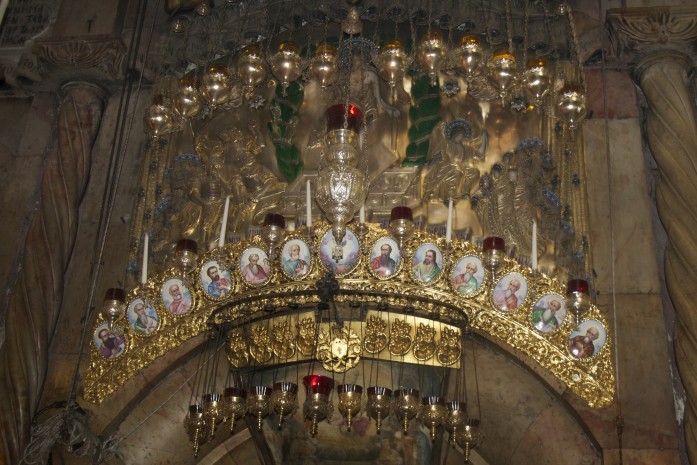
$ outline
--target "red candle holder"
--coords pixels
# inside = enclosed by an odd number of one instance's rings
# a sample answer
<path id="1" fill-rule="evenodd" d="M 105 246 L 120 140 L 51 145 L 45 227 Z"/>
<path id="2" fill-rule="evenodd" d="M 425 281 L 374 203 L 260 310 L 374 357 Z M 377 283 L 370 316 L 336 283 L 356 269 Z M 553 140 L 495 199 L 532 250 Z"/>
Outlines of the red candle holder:
<path id="1" fill-rule="evenodd" d="M 106 291 L 102 307 L 101 314 L 103 318 L 107 323 L 109 329 L 113 328 L 114 322 L 124 315 L 126 306 L 125 304 L 126 294 L 124 290 L 119 288 L 111 288 Z"/>
<path id="2" fill-rule="evenodd" d="M 404 243 L 413 233 L 415 228 L 414 226 L 412 209 L 404 206 L 396 206 L 391 211 L 390 221 L 388 229 L 397 240 L 401 249 Z"/>
<path id="3" fill-rule="evenodd" d="M 274 213 L 266 213 L 263 223 L 263 226 L 275 226 L 284 230 L 286 225 L 285 223 L 285 219 L 282 215 Z"/>
<path id="4" fill-rule="evenodd" d="M 502 264 L 505 256 L 505 239 L 495 236 L 491 236 L 484 239 L 483 244 L 483 264 L 488 271 L 493 275 Z"/>
<path id="5" fill-rule="evenodd" d="M 413 213 L 411 208 L 403 206 L 392 207 L 390 221 L 404 220 L 409 221 L 413 221 Z"/>
<path id="6" fill-rule="evenodd" d="M 344 129 L 344 123 L 346 123 L 346 128 L 358 133 L 360 132 L 363 120 L 363 111 L 357 106 L 353 104 L 348 104 L 348 109 L 345 104 L 336 104 L 331 106 L 326 110 L 327 126 L 327 132 L 339 129 Z"/>
<path id="7" fill-rule="evenodd" d="M 198 253 L 196 241 L 189 239 L 180 239 L 177 243 L 176 252 L 187 252 L 191 253 L 196 254 Z"/>
<path id="8" fill-rule="evenodd" d="M 483 251 L 486 252 L 490 250 L 494 250 L 505 251 L 505 240 L 502 238 L 494 236 L 490 236 L 485 238 L 483 242 Z"/>
<path id="9" fill-rule="evenodd" d="M 579 326 L 584 315 L 590 310 L 591 304 L 589 282 L 583 279 L 570 279 L 567 284 L 566 298 L 565 300 L 566 308 L 574 314 L 576 326 Z"/>
<path id="10" fill-rule="evenodd" d="M 305 386 L 308 394 L 316 394 L 329 395 L 334 383 L 333 379 L 325 376 L 319 375 L 308 375 L 303 378 L 303 383 Z"/>

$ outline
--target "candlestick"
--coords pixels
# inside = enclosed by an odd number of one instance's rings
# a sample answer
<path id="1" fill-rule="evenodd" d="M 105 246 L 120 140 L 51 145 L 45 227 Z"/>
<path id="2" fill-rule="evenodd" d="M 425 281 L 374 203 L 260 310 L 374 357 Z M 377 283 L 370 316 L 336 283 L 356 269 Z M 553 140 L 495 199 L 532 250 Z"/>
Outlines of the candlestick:
<path id="1" fill-rule="evenodd" d="M 149 236 L 146 231 L 144 236 L 143 257 L 141 275 L 141 283 L 146 285 L 147 281 L 148 256 L 149 242 Z"/>
<path id="2" fill-rule="evenodd" d="M 537 259 L 538 261 L 537 246 L 537 228 L 536 221 L 537 220 L 533 219 L 532 226 L 532 245 L 531 249 L 532 269 L 536 272 L 538 268 L 538 264 Z"/>
<path id="3" fill-rule="evenodd" d="M 311 194 L 311 184 L 309 178 L 306 183 L 306 225 L 308 229 L 312 226 L 311 208 L 312 197 Z"/>
<path id="4" fill-rule="evenodd" d="M 452 230 L 453 208 L 453 200 L 449 198 L 448 205 L 448 213 L 446 227 L 446 244 L 450 244 L 452 236 Z"/>
<path id="5" fill-rule="evenodd" d="M 230 198 L 231 197 L 227 196 L 225 202 L 223 216 L 220 231 L 220 235 L 218 243 L 218 247 L 221 248 L 223 247 L 225 242 L 226 228 L 228 219 L 229 205 Z"/>
<path id="6" fill-rule="evenodd" d="M 360 208 L 359 213 L 359 220 L 360 224 L 364 224 L 365 222 L 365 207 L 363 204 Z"/>

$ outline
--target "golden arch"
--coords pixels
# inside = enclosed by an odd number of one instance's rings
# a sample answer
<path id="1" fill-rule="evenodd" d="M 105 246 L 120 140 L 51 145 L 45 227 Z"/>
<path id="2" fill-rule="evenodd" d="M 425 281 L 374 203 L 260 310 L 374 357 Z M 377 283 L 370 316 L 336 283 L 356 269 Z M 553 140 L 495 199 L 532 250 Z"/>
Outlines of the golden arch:
<path id="1" fill-rule="evenodd" d="M 540 297 L 550 294 L 564 295 L 564 289 L 556 279 L 539 274 L 507 257 L 493 280 L 488 273 L 478 291 L 465 295 L 458 293 L 450 278 L 461 257 L 481 257 L 481 250 L 469 242 L 455 239 L 448 245 L 444 238 L 417 230 L 400 251 L 401 263 L 389 277 L 379 276 L 370 268 L 370 255 L 376 243 L 389 234 L 378 225 L 370 224 L 365 234 L 359 234 L 349 228 L 359 244 L 351 268 L 342 271 L 336 277 L 337 288 L 332 296 L 335 303 L 370 304 L 440 322 L 449 327 L 465 327 L 491 340 L 510 352 L 519 353 L 534 361 L 593 407 L 606 407 L 613 402 L 615 383 L 613 360 L 614 344 L 606 319 L 594 304 L 584 319 L 598 321 L 607 331 L 603 347 L 591 356 L 579 358 L 569 351 L 570 336 L 576 327 L 569 314 L 556 330 L 546 333 L 536 330 L 532 320 L 533 306 Z M 320 303 L 318 284 L 328 270 L 321 262 L 321 239 L 332 232 L 328 224 L 319 224 L 309 236 L 306 229 L 286 233 L 285 241 L 302 240 L 307 244 L 312 258 L 302 278 L 292 277 L 282 270 L 279 251 L 270 257 L 268 274 L 261 283 L 248 283 L 240 270 L 240 260 L 250 248 L 268 249 L 259 235 L 248 241 L 225 245 L 223 249 L 209 252 L 199 258 L 196 269 L 185 279 L 179 270 L 172 268 L 150 278 L 143 289 L 134 289 L 129 294 L 129 302 L 144 297 L 157 311 L 158 325 L 156 330 L 146 335 L 138 333 L 129 323 L 127 315 L 115 323 L 123 335 L 123 352 L 116 356 L 106 357 L 99 351 L 96 335 L 105 322 L 100 315 L 95 327 L 95 337 L 83 395 L 87 401 L 101 403 L 141 370 L 166 353 L 205 331 L 212 325 L 239 325 L 254 319 L 268 319 L 281 312 L 290 314 Z M 515 310 L 504 312 L 495 306 L 493 297 L 496 280 L 511 273 L 525 281 L 529 291 Z M 442 270 L 438 277 L 428 282 L 421 281 L 408 265 L 423 244 L 434 244 L 441 252 Z M 202 267 L 213 259 L 230 263 L 231 288 L 223 297 L 215 297 L 206 292 L 199 276 L 207 271 Z M 177 279 L 191 286 L 191 306 L 185 314 L 178 316 L 170 313 L 161 296 L 165 284 Z"/>

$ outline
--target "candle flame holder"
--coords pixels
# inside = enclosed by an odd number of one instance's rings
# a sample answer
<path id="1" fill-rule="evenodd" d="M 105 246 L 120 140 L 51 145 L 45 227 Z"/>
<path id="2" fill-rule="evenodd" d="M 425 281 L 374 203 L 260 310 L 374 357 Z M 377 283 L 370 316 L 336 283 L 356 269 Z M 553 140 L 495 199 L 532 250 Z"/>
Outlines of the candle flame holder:
<path id="1" fill-rule="evenodd" d="M 456 436 L 457 443 L 462 447 L 465 459 L 465 464 L 470 463 L 469 458 L 471 450 L 479 444 L 482 438 L 482 435 L 479 428 L 480 421 L 477 419 L 469 419 L 461 432 Z"/>
<path id="2" fill-rule="evenodd" d="M 483 244 L 483 266 L 491 273 L 492 278 L 503 263 L 505 255 L 505 240 L 499 237 L 491 236 L 484 239 Z"/>
<path id="3" fill-rule="evenodd" d="M 455 447 L 456 442 L 455 440 L 460 429 L 465 424 L 467 419 L 466 406 L 464 402 L 455 401 L 447 402 L 447 408 L 448 412 L 444 423 L 444 427 L 450 434 L 449 441 L 452 447 Z"/>
<path id="4" fill-rule="evenodd" d="M 297 408 L 297 392 L 298 388 L 297 384 L 290 382 L 280 382 L 274 384 L 273 393 L 271 397 L 271 403 L 274 409 L 279 416 L 278 423 L 278 429 L 281 429 L 286 415 L 293 414 Z"/>
<path id="5" fill-rule="evenodd" d="M 568 281 L 566 295 L 566 299 L 565 303 L 567 308 L 574 314 L 576 327 L 578 328 L 581 322 L 582 317 L 590 310 L 591 304 L 588 281 L 581 279 L 573 279 Z"/>
<path id="6" fill-rule="evenodd" d="M 264 386 L 254 386 L 251 390 L 251 396 L 247 399 L 248 405 L 248 412 L 256 417 L 258 431 L 262 431 L 263 419 L 268 415 L 270 407 L 270 400 L 272 392 L 271 388 Z"/>
<path id="7" fill-rule="evenodd" d="M 370 417 L 376 420 L 376 430 L 377 434 L 380 434 L 382 425 L 382 420 L 389 415 L 392 405 L 391 398 L 392 392 L 389 388 L 375 386 L 368 388 L 367 393 L 368 401 L 367 399 L 366 411 Z"/>
<path id="8" fill-rule="evenodd" d="M 205 443 L 206 435 L 204 431 L 205 422 L 203 406 L 200 404 L 194 404 L 189 406 L 189 412 L 185 420 L 185 428 L 193 444 L 194 453 L 194 457 L 197 457 L 201 445 L 204 441 Z"/>
<path id="9" fill-rule="evenodd" d="M 440 397 L 436 396 L 428 396 L 422 398 L 422 407 L 419 415 L 425 426 L 429 428 L 432 443 L 435 443 L 438 429 L 447 417 L 447 411 L 444 400 Z"/>
<path id="10" fill-rule="evenodd" d="M 361 409 L 362 395 L 363 388 L 361 386 L 353 384 L 344 384 L 337 387 L 339 397 L 338 406 L 339 410 L 345 418 L 348 432 L 350 432 L 352 427 L 352 418 L 359 413 Z"/>
<path id="11" fill-rule="evenodd" d="M 388 229 L 398 242 L 400 249 L 402 249 L 405 243 L 412 235 L 415 229 L 413 218 L 412 210 L 407 207 L 399 206 L 401 207 L 394 207 L 391 211 L 390 223 L 389 224 Z"/>
<path id="12" fill-rule="evenodd" d="M 403 389 L 396 390 L 395 395 L 394 411 L 399 418 L 401 420 L 404 434 L 408 432 L 409 421 L 416 416 L 420 409 L 420 392 L 416 389 Z"/>
<path id="13" fill-rule="evenodd" d="M 304 416 L 312 420 L 311 433 L 313 438 L 317 436 L 318 428 L 318 423 L 329 416 L 333 407 L 329 401 L 329 393 L 333 386 L 333 380 L 325 376 L 317 375 L 309 375 L 304 377 L 303 381 L 306 388 L 307 395 L 303 407 Z"/>
<path id="14" fill-rule="evenodd" d="M 175 257 L 176 264 L 184 276 L 185 278 L 191 270 L 196 266 L 198 258 L 197 244 L 195 241 L 188 239 L 180 239 L 177 244 L 176 248 Z"/>
<path id="15" fill-rule="evenodd" d="M 237 387 L 229 387 L 224 390 L 223 401 L 224 422 L 228 420 L 230 421 L 230 433 L 233 433 L 235 422 L 240 419 L 246 414 L 248 409 L 246 400 L 247 394 L 244 389 Z"/>
<path id="16" fill-rule="evenodd" d="M 222 401 L 221 403 L 222 396 L 218 393 L 210 393 L 203 396 L 202 404 L 205 422 L 208 426 L 211 437 L 215 435 L 216 427 L 217 423 L 222 420 Z"/>

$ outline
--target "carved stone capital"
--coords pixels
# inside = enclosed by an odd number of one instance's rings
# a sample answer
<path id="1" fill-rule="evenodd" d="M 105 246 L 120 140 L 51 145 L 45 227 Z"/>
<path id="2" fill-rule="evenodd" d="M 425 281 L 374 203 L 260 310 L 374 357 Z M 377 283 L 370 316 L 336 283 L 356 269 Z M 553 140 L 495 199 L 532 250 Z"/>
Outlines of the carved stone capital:
<path id="1" fill-rule="evenodd" d="M 39 58 L 45 70 L 54 73 L 59 72 L 63 69 L 68 70 L 73 77 L 76 69 L 82 71 L 88 76 L 100 78 L 118 79 L 122 77 L 124 72 L 124 66 L 127 48 L 121 39 L 112 37 L 101 37 L 101 38 L 53 40 L 38 42 L 33 51 Z"/>
<path id="2" fill-rule="evenodd" d="M 612 9 L 607 11 L 607 27 L 611 45 L 612 53 L 618 58 L 629 63 L 636 63 L 647 55 L 657 52 L 677 51 L 690 58 L 694 64 L 697 57 L 697 6 L 669 6 L 659 7 Z"/>

